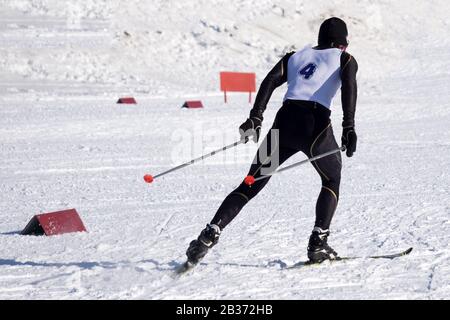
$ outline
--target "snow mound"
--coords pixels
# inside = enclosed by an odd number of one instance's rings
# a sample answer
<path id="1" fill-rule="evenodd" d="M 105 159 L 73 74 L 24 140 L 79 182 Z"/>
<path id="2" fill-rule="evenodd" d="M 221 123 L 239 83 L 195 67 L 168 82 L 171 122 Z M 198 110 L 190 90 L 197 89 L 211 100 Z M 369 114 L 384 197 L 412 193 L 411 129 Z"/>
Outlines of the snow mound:
<path id="1" fill-rule="evenodd" d="M 191 1 L 177 1 L 155 0 L 150 2 L 133 0 L 125 2 L 113 1 L 81 1 L 23 0 L 0 2 L 7 9 L 40 19 L 60 19 L 55 28 L 47 28 L 30 19 L 30 24 L 3 33 L 4 37 L 21 35 L 24 39 L 0 52 L 0 67 L 9 72 L 27 78 L 54 81 L 71 81 L 135 86 L 139 86 L 149 93 L 169 93 L 175 89 L 177 93 L 208 92 L 218 91 L 218 72 L 222 70 L 252 71 L 257 73 L 259 82 L 270 68 L 287 52 L 315 43 L 320 22 L 331 16 L 338 16 L 347 21 L 350 34 L 349 52 L 355 55 L 360 63 L 360 77 L 363 82 L 380 80 L 388 73 L 397 72 L 417 74 L 422 67 L 410 64 L 418 47 L 441 44 L 449 39 L 439 36 L 449 30 L 448 1 L 435 1 L 432 6 L 422 1 L 405 2 L 339 1 L 317 1 L 313 3 L 281 1 L 274 5 L 272 1 L 215 0 Z M 29 43 L 35 41 L 42 43 L 39 50 L 23 51 L 24 42 Z"/>

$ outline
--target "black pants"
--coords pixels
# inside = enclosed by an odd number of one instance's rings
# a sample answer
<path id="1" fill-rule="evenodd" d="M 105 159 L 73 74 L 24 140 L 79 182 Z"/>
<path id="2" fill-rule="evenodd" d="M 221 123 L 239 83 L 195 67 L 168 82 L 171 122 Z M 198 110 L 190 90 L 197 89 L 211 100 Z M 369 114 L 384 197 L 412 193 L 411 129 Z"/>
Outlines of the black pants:
<path id="1" fill-rule="evenodd" d="M 280 109 L 277 114 L 271 130 L 265 138 L 259 149 L 248 174 L 257 177 L 265 175 L 274 170 L 291 156 L 300 151 L 310 157 L 338 148 L 332 129 L 330 119 L 330 111 L 322 105 L 308 101 L 299 101 L 287 100 Z M 312 163 L 322 180 L 322 187 L 317 201 L 315 226 L 319 227 L 325 230 L 329 228 L 334 213 L 338 204 L 341 167 L 341 157 L 340 152 L 317 160 Z M 247 202 L 257 195 L 270 179 L 270 175 L 266 178 L 257 181 L 251 186 L 242 183 L 224 199 L 211 223 L 217 225 L 222 229 L 233 220 Z M 275 132 L 272 129 L 279 129 Z"/>

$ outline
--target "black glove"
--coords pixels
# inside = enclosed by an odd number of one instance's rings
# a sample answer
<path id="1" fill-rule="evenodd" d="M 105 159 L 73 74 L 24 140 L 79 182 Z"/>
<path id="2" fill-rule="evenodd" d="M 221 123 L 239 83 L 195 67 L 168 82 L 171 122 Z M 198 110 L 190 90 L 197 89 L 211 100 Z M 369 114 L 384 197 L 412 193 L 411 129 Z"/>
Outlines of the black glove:
<path id="1" fill-rule="evenodd" d="M 241 140 L 245 138 L 245 143 L 247 143 L 250 137 L 253 137 L 254 142 L 257 143 L 259 139 L 261 129 L 262 121 L 260 118 L 254 117 L 250 117 L 239 127 L 239 131 L 241 136 Z"/>
<path id="2" fill-rule="evenodd" d="M 342 137 L 342 145 L 346 147 L 346 154 L 348 157 L 352 157 L 354 152 L 356 151 L 357 140 L 357 136 L 354 127 L 345 127 L 347 128 L 343 128 Z"/>

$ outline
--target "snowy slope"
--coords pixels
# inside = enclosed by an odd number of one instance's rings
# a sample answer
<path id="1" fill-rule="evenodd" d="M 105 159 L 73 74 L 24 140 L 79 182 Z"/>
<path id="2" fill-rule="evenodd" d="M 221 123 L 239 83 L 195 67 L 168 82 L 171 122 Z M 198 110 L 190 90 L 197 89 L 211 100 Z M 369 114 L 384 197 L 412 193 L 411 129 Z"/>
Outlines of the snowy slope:
<path id="1" fill-rule="evenodd" d="M 143 299 L 203 298 L 214 299 L 370 299 L 448 299 L 450 295 L 450 172 L 450 71 L 450 42 L 446 34 L 450 25 L 448 1 L 357 1 L 278 1 L 190 1 L 108 1 L 4 0 L 0 2 L 0 210 L 0 299 L 23 299 Z M 364 259 L 287 271 L 279 266 L 306 259 L 306 244 L 314 219 L 314 206 L 321 182 L 309 165 L 275 178 L 223 233 L 220 242 L 191 275 L 176 280 L 171 277 L 173 268 L 182 261 L 188 244 L 209 221 L 225 195 L 242 180 L 257 146 L 245 145 L 147 185 L 141 180 L 144 173 L 156 173 L 237 139 L 237 128 L 249 113 L 245 95 L 233 95 L 226 107 L 218 90 L 218 72 L 222 70 L 256 71 L 258 81 L 284 53 L 314 42 L 321 20 L 334 14 L 348 21 L 351 53 L 358 59 L 360 92 L 357 115 L 358 149 L 353 159 L 345 158 L 340 204 L 333 223 L 330 241 L 341 255 L 366 255 L 386 253 L 413 246 L 412 255 L 393 261 Z M 34 214 L 76 207 L 89 232 L 51 237 L 25 237 L 17 234 Z M 264 129 L 268 130 L 284 93 L 282 87 L 274 95 L 266 113 Z M 202 98 L 206 108 L 202 110 L 180 110 L 181 103 L 188 98 Z M 140 103 L 135 106 L 117 106 L 114 101 L 123 94 L 134 94 Z M 340 136 L 340 106 L 337 98 L 332 116 L 336 137 Z M 299 154 L 288 163 L 305 158 Z"/>

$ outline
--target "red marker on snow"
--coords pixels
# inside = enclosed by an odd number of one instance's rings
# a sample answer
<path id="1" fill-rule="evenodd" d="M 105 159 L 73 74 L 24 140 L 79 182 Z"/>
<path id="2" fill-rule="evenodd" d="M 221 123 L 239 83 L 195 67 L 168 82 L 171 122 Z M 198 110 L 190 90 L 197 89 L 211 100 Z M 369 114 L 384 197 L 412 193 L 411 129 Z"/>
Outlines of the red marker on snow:
<path id="1" fill-rule="evenodd" d="M 144 176 L 144 181 L 148 183 L 152 183 L 154 179 L 152 175 L 147 174 L 145 175 Z"/>
<path id="2" fill-rule="evenodd" d="M 244 183 L 249 186 L 251 186 L 253 183 L 254 185 L 255 179 L 253 176 L 249 175 L 244 179 Z"/>

